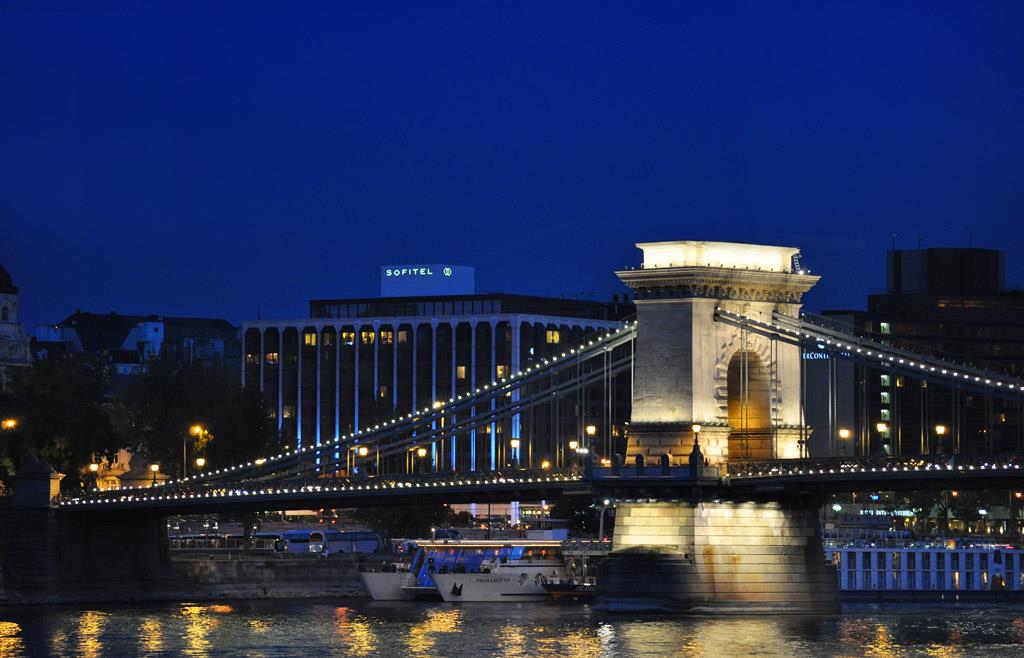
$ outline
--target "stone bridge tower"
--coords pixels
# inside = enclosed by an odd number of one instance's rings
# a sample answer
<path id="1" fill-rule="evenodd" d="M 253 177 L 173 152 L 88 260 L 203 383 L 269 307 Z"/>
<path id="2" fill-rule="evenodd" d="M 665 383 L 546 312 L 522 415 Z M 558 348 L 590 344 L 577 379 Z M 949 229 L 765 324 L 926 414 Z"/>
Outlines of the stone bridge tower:
<path id="1" fill-rule="evenodd" d="M 721 242 L 675 241 L 636 244 L 643 252 L 642 268 L 616 272 L 620 279 L 635 291 L 638 326 L 632 409 L 627 459 L 642 455 L 648 463 L 656 463 L 662 454 L 668 454 L 675 465 L 685 464 L 692 448 L 695 426 L 699 426 L 702 451 L 713 466 L 739 459 L 793 458 L 801 456 L 801 438 L 807 439 L 800 407 L 801 368 L 799 347 L 754 334 L 715 320 L 715 307 L 770 322 L 774 311 L 797 318 L 802 296 L 820 279 L 793 268 L 798 248 Z"/>
<path id="2" fill-rule="evenodd" d="M 769 339 L 715 319 L 716 307 L 771 323 L 774 312 L 797 317 L 803 296 L 819 279 L 793 268 L 797 248 L 714 242 L 681 241 L 637 244 L 644 254 L 643 267 L 616 273 L 635 293 L 638 323 L 634 367 L 634 393 L 627 454 L 656 462 L 666 453 L 675 465 L 688 463 L 697 424 L 702 451 L 712 465 L 721 467 L 730 460 L 800 457 L 802 429 L 800 347 Z M 627 500 L 617 502 L 613 551 L 599 568 L 598 605 L 608 609 L 635 610 L 646 609 L 755 614 L 774 612 L 822 613 L 838 610 L 838 583 L 835 568 L 824 563 L 816 499 L 780 496 L 778 500 L 731 499 L 719 489 L 709 490 L 706 500 L 697 482 L 690 500 Z"/>

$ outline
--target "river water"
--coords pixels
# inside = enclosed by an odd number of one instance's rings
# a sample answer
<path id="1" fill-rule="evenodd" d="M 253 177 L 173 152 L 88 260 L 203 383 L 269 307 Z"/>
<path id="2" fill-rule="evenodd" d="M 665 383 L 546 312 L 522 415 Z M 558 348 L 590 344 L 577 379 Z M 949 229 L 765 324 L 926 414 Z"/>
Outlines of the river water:
<path id="1" fill-rule="evenodd" d="M 513 658 L 553 657 L 740 656 L 1024 656 L 1024 607 L 1008 605 L 865 605 L 844 607 L 842 614 L 823 616 L 682 617 L 678 616 L 626 616 L 597 613 L 588 607 L 533 604 L 376 603 L 367 601 L 275 601 L 59 607 L 0 607 L 0 656 L 332 656 L 416 658 L 442 656 L 489 656 Z"/>

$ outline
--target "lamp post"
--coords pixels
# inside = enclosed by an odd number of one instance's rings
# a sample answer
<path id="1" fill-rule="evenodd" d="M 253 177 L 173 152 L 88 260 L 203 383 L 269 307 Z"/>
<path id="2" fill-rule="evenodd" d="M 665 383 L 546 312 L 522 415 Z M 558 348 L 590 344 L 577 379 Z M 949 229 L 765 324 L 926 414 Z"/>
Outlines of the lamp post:
<path id="1" fill-rule="evenodd" d="M 350 476 L 357 466 L 357 458 L 362 458 L 367 456 L 369 452 L 368 446 L 363 445 L 355 446 L 349 448 L 346 458 L 346 469 Z"/>
<path id="2" fill-rule="evenodd" d="M 883 453 L 888 454 L 885 449 L 885 440 L 887 436 L 889 429 L 889 425 L 884 422 L 877 422 L 876 425 L 876 429 L 879 435 L 880 443 Z"/>
<path id="3" fill-rule="evenodd" d="M 1017 511 L 1015 508 L 1014 500 L 1020 501 L 1024 496 L 1024 492 L 1018 491 L 1014 491 L 1010 497 L 1009 502 L 1009 510 L 1013 533 L 1017 534 L 1018 530 L 1017 517 Z"/>
<path id="4" fill-rule="evenodd" d="M 599 533 L 598 540 L 602 541 L 604 537 L 604 526 L 605 512 L 607 508 L 611 502 L 609 499 L 603 499 L 601 507 L 599 521 Z"/>
<path id="5" fill-rule="evenodd" d="M 18 423 L 17 419 L 13 418 L 4 418 L 0 423 L 0 430 L 7 431 L 13 430 L 17 428 Z"/>
<path id="6" fill-rule="evenodd" d="M 187 463 L 188 459 L 187 454 L 187 442 L 189 435 L 195 440 L 208 437 L 209 433 L 208 431 L 202 424 L 194 424 L 189 427 L 188 434 L 183 436 L 182 447 L 182 478 L 185 478 L 187 474 Z"/>
<path id="7" fill-rule="evenodd" d="M 513 460 L 513 464 L 514 468 L 519 468 L 519 451 L 521 443 L 519 438 L 511 438 L 509 444 L 512 451 Z"/>
<path id="8" fill-rule="evenodd" d="M 847 448 L 846 442 L 851 436 L 851 431 L 846 428 L 839 428 L 838 431 L 838 436 L 840 440 L 840 452 L 845 456 Z"/>
<path id="9" fill-rule="evenodd" d="M 195 459 L 195 464 L 198 469 L 202 469 L 205 465 L 206 464 L 206 460 L 205 458 L 200 456 Z"/>
<path id="10" fill-rule="evenodd" d="M 159 464 L 155 463 L 151 463 L 149 468 L 152 473 L 152 478 L 151 487 L 155 487 L 157 483 L 157 473 L 159 472 L 160 468 Z"/>
<path id="11" fill-rule="evenodd" d="M 947 427 L 942 424 L 937 424 L 934 428 L 935 433 L 937 437 L 937 451 L 944 452 L 943 438 L 947 431 Z"/>

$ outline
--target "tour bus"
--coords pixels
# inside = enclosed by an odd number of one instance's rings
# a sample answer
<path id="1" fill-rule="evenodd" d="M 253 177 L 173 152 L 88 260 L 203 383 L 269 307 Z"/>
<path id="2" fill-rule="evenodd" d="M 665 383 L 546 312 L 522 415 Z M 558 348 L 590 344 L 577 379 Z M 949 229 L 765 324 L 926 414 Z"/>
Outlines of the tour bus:
<path id="1" fill-rule="evenodd" d="M 368 531 L 342 531 L 330 529 L 298 530 L 282 532 L 279 539 L 275 544 L 275 548 L 278 552 L 301 553 L 315 553 L 324 555 L 352 553 L 370 554 L 382 551 L 383 543 L 381 538 L 376 532 Z"/>

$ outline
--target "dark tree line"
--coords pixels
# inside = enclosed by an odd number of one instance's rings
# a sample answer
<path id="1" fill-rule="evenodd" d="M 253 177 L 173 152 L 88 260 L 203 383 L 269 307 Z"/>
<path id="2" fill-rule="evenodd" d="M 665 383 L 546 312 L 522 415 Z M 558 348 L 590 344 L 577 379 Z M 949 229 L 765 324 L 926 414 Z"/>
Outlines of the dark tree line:
<path id="1" fill-rule="evenodd" d="M 225 466 L 262 456 L 277 448 L 276 426 L 259 392 L 241 388 L 237 372 L 223 363 L 185 365 L 173 358 L 155 358 L 148 363 L 146 371 L 132 378 L 126 386 L 112 393 L 112 367 L 101 358 L 77 353 L 68 357 L 44 360 L 14 372 L 9 390 L 0 393 L 0 418 L 16 418 L 17 426 L 0 434 L 0 478 L 9 479 L 25 453 L 31 451 L 66 475 L 62 486 L 68 491 L 81 486 L 80 471 L 94 459 L 111 458 L 120 448 L 128 448 L 148 460 L 160 463 L 162 472 L 175 475 L 181 471 L 182 441 L 186 441 L 190 472 L 197 456 L 206 458 L 207 468 Z M 200 437 L 190 435 L 189 428 L 200 424 L 206 433 Z"/>

